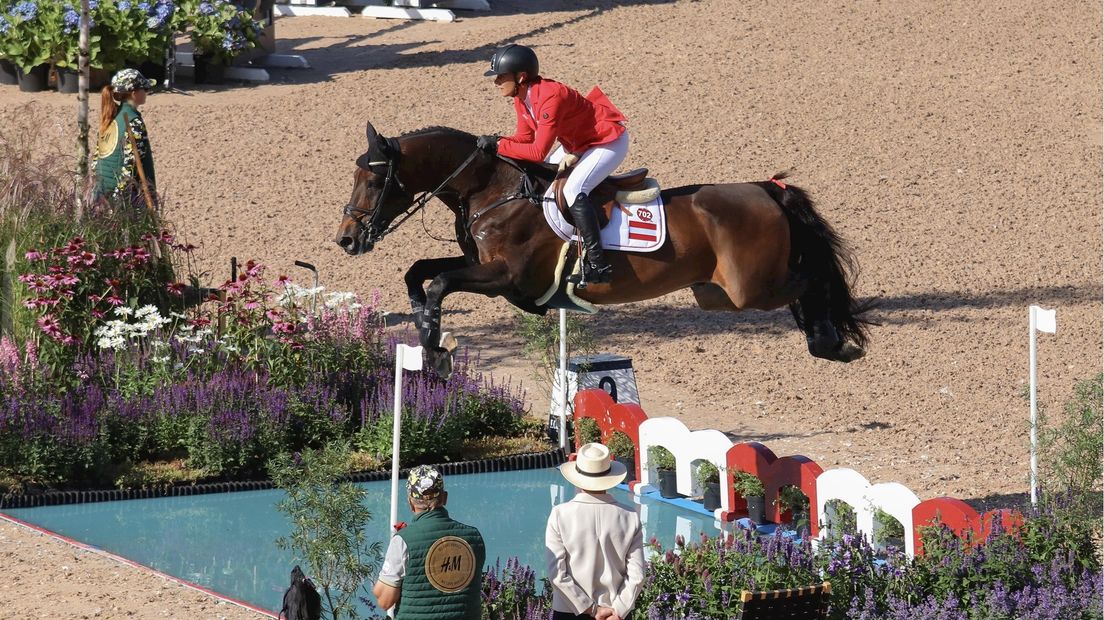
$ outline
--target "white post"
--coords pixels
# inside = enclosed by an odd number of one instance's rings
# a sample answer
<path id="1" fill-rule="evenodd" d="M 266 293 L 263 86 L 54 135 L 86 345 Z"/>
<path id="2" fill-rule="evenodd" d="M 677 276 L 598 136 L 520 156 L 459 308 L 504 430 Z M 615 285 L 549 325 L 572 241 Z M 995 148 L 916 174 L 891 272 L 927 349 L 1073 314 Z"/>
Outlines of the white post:
<path id="1" fill-rule="evenodd" d="M 1038 481 L 1037 462 L 1037 402 L 1036 369 L 1037 350 L 1036 335 L 1037 330 L 1053 334 L 1056 333 L 1056 310 L 1048 310 L 1032 305 L 1029 309 L 1029 391 L 1030 413 L 1030 498 L 1033 506 L 1037 504 L 1037 485 Z"/>
<path id="2" fill-rule="evenodd" d="M 415 347 L 399 344 L 396 351 L 395 376 L 393 414 L 393 445 L 390 524 L 390 536 L 395 535 L 395 526 L 398 521 L 400 450 L 402 382 L 402 370 L 422 370 L 422 346 Z"/>
<path id="3" fill-rule="evenodd" d="M 567 449 L 567 418 L 566 414 L 568 405 L 567 350 L 567 313 L 565 309 L 559 309 L 559 354 L 560 392 L 559 396 L 560 402 L 560 449 Z"/>
<path id="4" fill-rule="evenodd" d="M 1037 428 L 1036 371 L 1036 322 L 1035 305 L 1029 309 L 1029 391 L 1030 413 L 1030 499 L 1033 506 L 1037 504 L 1037 456 L 1036 452 L 1037 440 Z"/>

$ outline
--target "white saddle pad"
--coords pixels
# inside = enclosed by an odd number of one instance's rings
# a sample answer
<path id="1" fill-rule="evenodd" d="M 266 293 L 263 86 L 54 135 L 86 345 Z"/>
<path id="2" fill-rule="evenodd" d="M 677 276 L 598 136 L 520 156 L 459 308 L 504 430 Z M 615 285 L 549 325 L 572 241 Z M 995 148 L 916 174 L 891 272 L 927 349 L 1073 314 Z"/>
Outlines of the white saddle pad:
<path id="1" fill-rule="evenodd" d="M 650 252 L 659 249 L 665 242 L 666 236 L 665 211 L 661 196 L 657 196 L 654 200 L 644 204 L 624 204 L 612 210 L 610 221 L 600 232 L 603 249 L 636 252 Z M 546 220 L 554 232 L 565 241 L 573 241 L 577 239 L 575 228 L 566 221 L 556 205 L 553 189 L 549 188 L 543 200 L 543 209 Z"/>

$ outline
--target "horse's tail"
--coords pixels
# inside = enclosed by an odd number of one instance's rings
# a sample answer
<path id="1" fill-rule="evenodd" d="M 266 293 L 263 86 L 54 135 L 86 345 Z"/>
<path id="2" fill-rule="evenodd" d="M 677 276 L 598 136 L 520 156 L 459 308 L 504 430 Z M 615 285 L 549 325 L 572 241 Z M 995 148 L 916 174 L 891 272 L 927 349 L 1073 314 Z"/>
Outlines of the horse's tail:
<path id="1" fill-rule="evenodd" d="M 759 183 L 780 206 L 790 224 L 792 261 L 801 265 L 800 271 L 811 279 L 814 286 L 818 283 L 826 286 L 827 300 L 830 321 L 836 329 L 842 341 L 850 340 L 860 347 L 864 347 L 868 339 L 867 327 L 872 322 L 861 316 L 875 305 L 870 301 L 860 303 L 853 297 L 852 288 L 859 271 L 857 262 L 851 250 L 829 223 L 816 211 L 812 200 L 802 188 L 781 182 L 788 174 L 783 172 L 773 175 L 769 181 Z M 790 309 L 799 327 L 806 328 L 806 316 L 799 300 L 790 304 Z"/>

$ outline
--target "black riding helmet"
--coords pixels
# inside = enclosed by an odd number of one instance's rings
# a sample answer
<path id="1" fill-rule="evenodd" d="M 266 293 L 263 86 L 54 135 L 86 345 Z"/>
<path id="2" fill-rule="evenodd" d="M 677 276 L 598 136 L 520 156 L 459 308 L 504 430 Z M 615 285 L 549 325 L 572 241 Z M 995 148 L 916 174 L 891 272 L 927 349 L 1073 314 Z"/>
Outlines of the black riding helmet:
<path id="1" fill-rule="evenodd" d="M 539 76 L 539 64 L 537 56 L 531 48 L 516 44 L 509 44 L 496 51 L 491 60 L 491 69 L 485 72 L 483 76 L 494 76 L 509 73 L 525 72 L 531 77 Z"/>

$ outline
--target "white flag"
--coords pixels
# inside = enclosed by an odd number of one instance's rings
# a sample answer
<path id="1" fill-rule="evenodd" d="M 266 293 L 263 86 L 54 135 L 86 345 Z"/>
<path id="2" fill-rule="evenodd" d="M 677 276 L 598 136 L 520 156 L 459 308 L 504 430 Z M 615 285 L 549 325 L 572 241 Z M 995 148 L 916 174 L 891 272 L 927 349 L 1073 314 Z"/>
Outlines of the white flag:
<path id="1" fill-rule="evenodd" d="M 1056 334 L 1056 310 L 1053 309 L 1049 310 L 1036 306 L 1031 306 L 1031 310 L 1035 317 L 1035 325 L 1037 330 L 1052 334 Z"/>
<path id="2" fill-rule="evenodd" d="M 398 344 L 397 353 L 401 367 L 405 370 L 412 371 L 418 371 L 422 370 L 423 346 L 412 347 L 402 344 Z"/>

